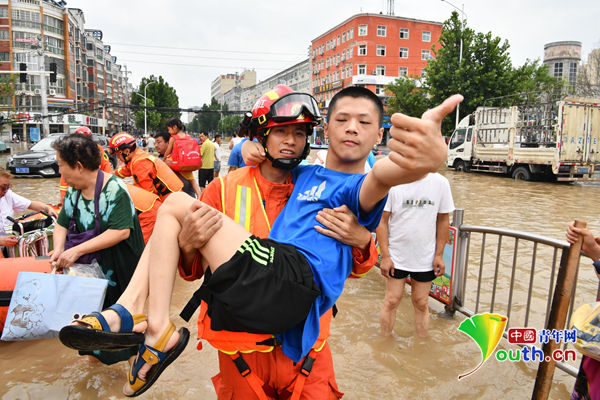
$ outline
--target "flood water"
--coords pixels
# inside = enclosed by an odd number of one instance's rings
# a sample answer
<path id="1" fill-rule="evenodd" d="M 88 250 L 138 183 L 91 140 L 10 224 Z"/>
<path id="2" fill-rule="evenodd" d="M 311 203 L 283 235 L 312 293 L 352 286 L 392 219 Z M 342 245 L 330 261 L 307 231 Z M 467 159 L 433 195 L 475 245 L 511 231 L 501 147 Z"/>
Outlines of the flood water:
<path id="1" fill-rule="evenodd" d="M 379 315 L 384 293 L 384 280 L 374 268 L 364 279 L 348 281 L 343 295 L 337 303 L 340 311 L 332 325 L 332 335 L 329 341 L 333 353 L 337 382 L 346 399 L 513 399 L 530 399 L 537 363 L 501 363 L 493 359 L 488 360 L 478 372 L 460 381 L 456 375 L 471 370 L 480 362 L 481 354 L 472 340 L 456 330 L 463 317 L 459 314 L 453 319 L 445 319 L 436 314 L 444 308 L 431 299 L 432 320 L 430 326 L 430 339 L 418 339 L 414 336 L 412 307 L 406 298 L 399 308 L 393 337 L 385 340 L 379 336 Z M 441 172 L 450 180 L 456 207 L 465 209 L 465 224 L 510 228 L 562 240 L 567 224 L 575 218 L 585 220 L 593 231 L 600 233 L 600 185 L 588 184 L 571 185 L 536 182 L 522 182 L 491 175 L 458 173 L 444 168 Z M 75 352 L 64 347 L 55 339 L 0 344 L 0 396 L 1 400 L 24 399 L 96 399 L 119 398 L 126 373 L 126 364 L 107 366 L 77 356 Z M 205 343 L 202 351 L 196 351 L 196 341 L 192 339 L 185 352 L 142 397 L 149 399 L 166 399 L 181 398 L 216 399 L 210 378 L 217 373 L 217 352 Z M 58 179 L 13 179 L 13 190 L 29 198 L 53 203 L 58 200 Z M 197 286 L 178 279 L 176 286 L 172 319 L 179 327 L 185 323 L 176 316 Z M 550 399 L 568 399 L 574 379 L 557 369 Z M 586 301 L 593 301 L 593 290 L 581 292 Z M 593 287 L 595 276 L 586 273 L 584 277 Z M 193 322 L 189 327 L 194 338 L 197 328 Z M 588 262 L 582 259 L 582 269 L 591 268 Z M 0 157 L 0 165 L 5 165 L 5 157 Z"/>

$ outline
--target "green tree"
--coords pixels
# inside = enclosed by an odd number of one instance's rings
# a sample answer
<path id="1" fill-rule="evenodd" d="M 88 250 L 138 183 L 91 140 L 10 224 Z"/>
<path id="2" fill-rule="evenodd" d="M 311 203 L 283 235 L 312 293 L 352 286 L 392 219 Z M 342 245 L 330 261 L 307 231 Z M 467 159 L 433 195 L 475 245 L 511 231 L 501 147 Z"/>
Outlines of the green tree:
<path id="1" fill-rule="evenodd" d="M 146 87 L 147 102 L 146 103 L 147 107 L 153 106 L 161 108 L 179 108 L 179 100 L 175 90 L 164 80 L 162 76 L 156 77 L 152 74 L 149 78 L 143 77 L 137 91 L 133 93 L 131 99 L 131 104 L 144 106 L 144 88 Z M 157 110 L 153 111 L 148 110 L 147 115 L 147 121 L 148 131 L 157 131 L 165 129 L 166 121 L 171 118 L 180 118 L 181 112 L 170 112 Z M 144 125 L 144 109 L 135 112 L 136 126 L 143 129 Z M 157 81 L 154 83 L 149 83 L 152 81 Z"/>
<path id="2" fill-rule="evenodd" d="M 432 47 L 434 57 L 425 68 L 424 88 L 430 96 L 433 104 L 438 104 L 454 93 L 461 93 L 465 98 L 460 107 L 460 118 L 472 113 L 478 106 L 501 106 L 515 103 L 514 98 L 506 97 L 525 91 L 537 91 L 554 87 L 556 80 L 548 76 L 547 69 L 538 62 L 527 61 L 522 67 L 514 68 L 510 59 L 508 42 L 498 37 L 494 37 L 491 32 L 485 33 L 478 33 L 467 27 L 463 28 L 457 12 L 453 12 L 451 16 L 444 24 L 439 41 L 440 48 Z M 442 130 L 445 134 L 451 132 L 454 126 L 455 113 L 444 120 Z M 462 62 L 459 62 L 461 37 L 463 43 Z"/>
<path id="3" fill-rule="evenodd" d="M 228 109 L 227 105 L 222 105 L 213 97 L 210 104 L 211 105 L 203 104 L 199 113 L 197 113 L 189 127 L 195 132 L 213 133 L 217 131 L 219 122 L 221 118 L 221 114 L 217 112 L 222 110 L 227 111 Z"/>
<path id="4" fill-rule="evenodd" d="M 241 121 L 243 117 L 242 115 L 229 115 L 220 120 L 218 126 L 218 130 L 223 134 L 231 137 L 238 128 Z"/>
<path id="5" fill-rule="evenodd" d="M 400 77 L 386 87 L 389 96 L 387 100 L 387 110 L 390 114 L 398 112 L 408 115 L 417 117 L 422 115 L 427 109 L 431 107 L 431 102 L 426 91 L 422 89 L 422 78 L 415 76 L 409 77 Z"/>

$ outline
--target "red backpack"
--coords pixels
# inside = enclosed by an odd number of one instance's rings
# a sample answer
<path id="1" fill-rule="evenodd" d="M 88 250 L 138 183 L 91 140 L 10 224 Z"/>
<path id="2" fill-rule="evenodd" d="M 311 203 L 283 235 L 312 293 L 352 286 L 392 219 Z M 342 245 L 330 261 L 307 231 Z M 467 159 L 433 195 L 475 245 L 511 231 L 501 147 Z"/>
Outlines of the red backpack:
<path id="1" fill-rule="evenodd" d="M 181 138 L 177 135 L 175 135 L 175 141 L 173 145 L 173 149 L 171 154 L 172 162 L 171 168 L 176 171 L 194 171 L 200 169 L 202 166 L 202 161 L 200 147 L 195 139 L 186 134 L 184 138 Z"/>

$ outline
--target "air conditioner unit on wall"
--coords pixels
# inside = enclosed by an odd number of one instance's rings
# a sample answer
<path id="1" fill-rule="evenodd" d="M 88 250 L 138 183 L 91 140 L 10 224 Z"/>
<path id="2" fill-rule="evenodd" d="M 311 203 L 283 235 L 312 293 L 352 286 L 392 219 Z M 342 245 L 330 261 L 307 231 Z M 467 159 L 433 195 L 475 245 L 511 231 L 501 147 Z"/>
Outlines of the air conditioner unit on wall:
<path id="1" fill-rule="evenodd" d="M 41 95 L 41 89 L 34 89 L 34 94 L 37 95 Z"/>
<path id="2" fill-rule="evenodd" d="M 56 95 L 56 90 L 54 89 L 49 89 L 49 94 L 52 95 Z"/>

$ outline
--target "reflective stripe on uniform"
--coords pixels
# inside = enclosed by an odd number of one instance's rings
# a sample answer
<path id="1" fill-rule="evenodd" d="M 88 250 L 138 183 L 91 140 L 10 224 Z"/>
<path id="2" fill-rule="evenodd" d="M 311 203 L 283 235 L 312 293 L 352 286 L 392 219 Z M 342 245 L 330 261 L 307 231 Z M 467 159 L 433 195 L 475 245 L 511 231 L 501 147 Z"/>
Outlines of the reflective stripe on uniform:
<path id="1" fill-rule="evenodd" d="M 252 217 L 251 212 L 251 197 L 251 188 L 237 184 L 236 193 L 235 213 L 234 218 L 235 222 L 236 222 L 247 230 L 251 229 L 250 228 L 250 222 Z"/>

